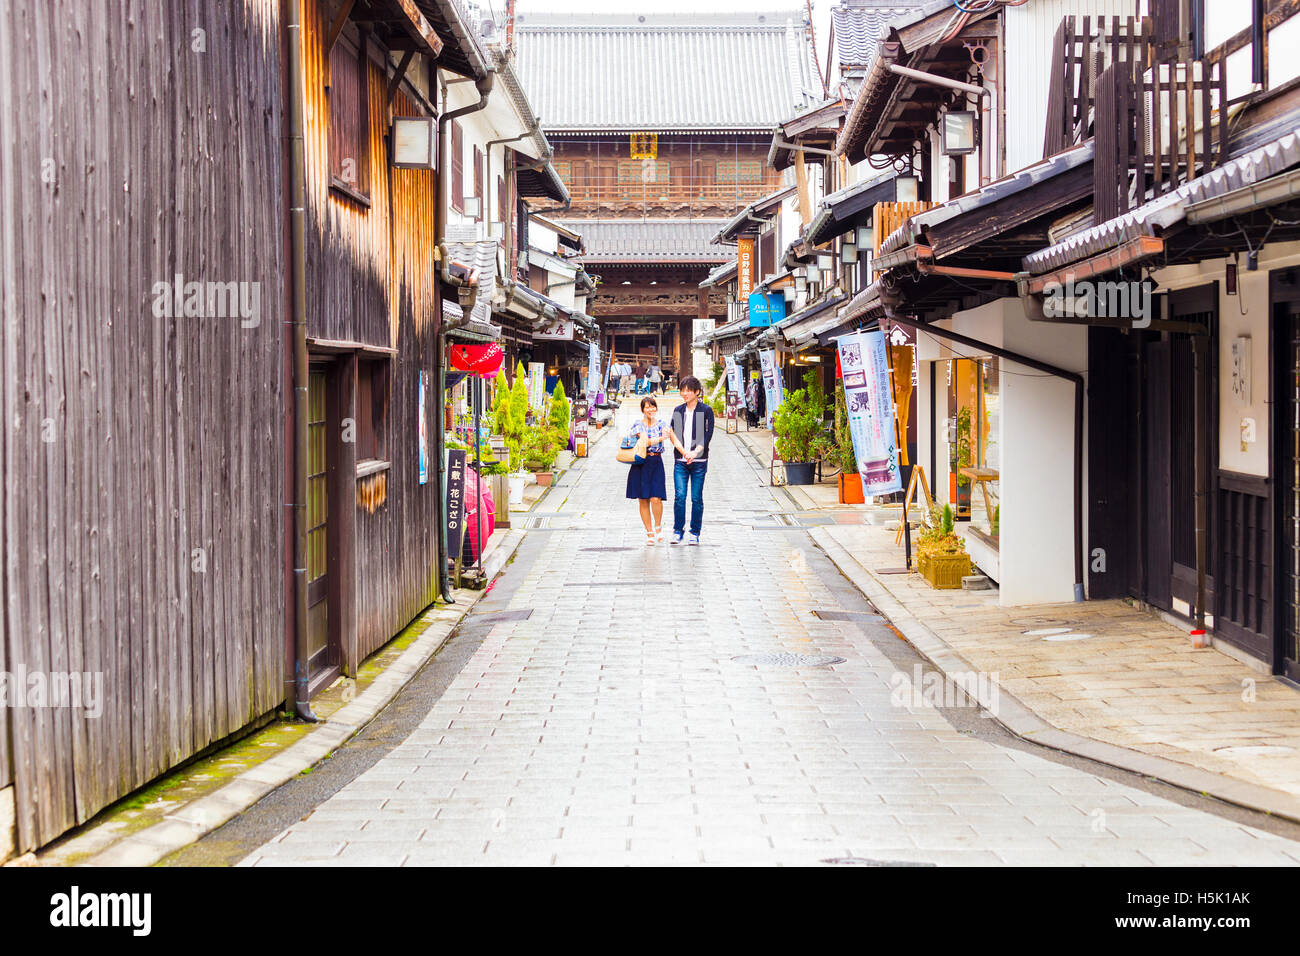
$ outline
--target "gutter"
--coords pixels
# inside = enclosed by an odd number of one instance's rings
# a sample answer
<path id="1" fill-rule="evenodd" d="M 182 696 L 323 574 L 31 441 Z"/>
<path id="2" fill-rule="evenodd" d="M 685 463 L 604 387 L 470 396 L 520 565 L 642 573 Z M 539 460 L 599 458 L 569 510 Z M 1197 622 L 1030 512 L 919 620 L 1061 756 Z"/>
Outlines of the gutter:
<path id="1" fill-rule="evenodd" d="M 1079 603 L 1085 600 L 1083 570 L 1083 443 L 1085 383 L 1082 375 L 964 335 L 923 323 L 912 317 L 898 314 L 886 303 L 884 307 L 887 318 L 895 323 L 957 343 L 967 345 L 1025 366 L 1070 381 L 1074 386 L 1074 465 L 1073 488 L 1074 544 L 1074 600 Z"/>
<path id="2" fill-rule="evenodd" d="M 438 227 L 445 233 L 448 215 L 449 164 L 442 159 L 450 154 L 447 129 L 450 121 L 486 108 L 494 83 L 495 74 L 489 70 L 483 77 L 474 81 L 480 97 L 477 102 L 440 115 L 437 124 L 437 130 L 440 160 L 437 166 L 436 177 L 438 216 Z M 447 562 L 449 549 L 442 491 L 446 470 L 445 451 L 445 417 L 440 406 L 437 411 L 434 444 L 438 480 L 434 512 L 438 527 L 438 591 L 445 603 L 455 604 L 454 598 L 450 595 Z M 447 360 L 447 332 L 463 326 L 470 320 L 465 314 L 460 321 L 448 324 L 443 322 L 441 312 L 441 295 L 437 297 L 439 312 L 435 319 L 437 331 L 433 373 L 436 394 L 441 397 Z M 447 84 L 443 83 L 443 103 L 445 106 Z M 296 0 L 285 0 L 292 6 Z"/>
<path id="3" fill-rule="evenodd" d="M 291 292 L 290 334 L 286 343 L 287 358 L 292 370 L 293 406 L 293 466 L 291 507 L 293 515 L 293 713 L 302 720 L 318 722 L 309 704 L 307 604 L 307 427 L 309 374 L 306 328 L 305 186 L 304 99 L 305 78 L 302 57 L 302 29 L 299 0 L 282 0 L 288 48 L 287 60 L 289 101 L 288 122 L 290 286 Z"/>

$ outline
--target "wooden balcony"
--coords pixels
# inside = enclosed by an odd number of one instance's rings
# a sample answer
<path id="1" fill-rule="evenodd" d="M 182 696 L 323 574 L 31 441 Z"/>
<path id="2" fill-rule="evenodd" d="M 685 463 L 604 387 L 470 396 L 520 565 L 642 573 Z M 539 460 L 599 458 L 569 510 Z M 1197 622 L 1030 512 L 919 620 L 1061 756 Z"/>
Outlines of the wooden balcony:
<path id="1" fill-rule="evenodd" d="M 1055 37 L 1044 144 L 1044 157 L 1094 138 L 1094 222 L 1109 220 L 1218 166 L 1226 159 L 1226 75 L 1224 62 L 1177 60 L 1176 45 L 1161 41 L 1164 32 L 1147 17 L 1066 17 L 1062 20 Z"/>
<path id="2" fill-rule="evenodd" d="M 647 214 L 655 212 L 701 216 L 731 215 L 747 205 L 779 189 L 782 184 L 779 176 L 772 176 L 760 182 L 737 184 L 703 183 L 565 183 L 570 193 L 573 209 L 588 212 L 605 210 L 623 213 L 632 210 Z"/>
<path id="3" fill-rule="evenodd" d="M 873 258 L 879 255 L 881 243 L 906 220 L 919 213 L 931 208 L 935 204 L 925 201 L 913 201 L 909 202 L 879 202 L 873 208 Z"/>

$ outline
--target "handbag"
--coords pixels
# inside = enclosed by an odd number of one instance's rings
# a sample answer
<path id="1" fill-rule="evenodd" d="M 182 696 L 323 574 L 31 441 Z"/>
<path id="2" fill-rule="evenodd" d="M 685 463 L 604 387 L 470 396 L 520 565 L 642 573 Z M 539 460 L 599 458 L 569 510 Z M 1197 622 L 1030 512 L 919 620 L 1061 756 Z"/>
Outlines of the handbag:
<path id="1" fill-rule="evenodd" d="M 622 439 L 617 455 L 617 460 L 622 463 L 639 464 L 645 462 L 648 445 L 646 435 L 637 436 L 629 435 Z"/>

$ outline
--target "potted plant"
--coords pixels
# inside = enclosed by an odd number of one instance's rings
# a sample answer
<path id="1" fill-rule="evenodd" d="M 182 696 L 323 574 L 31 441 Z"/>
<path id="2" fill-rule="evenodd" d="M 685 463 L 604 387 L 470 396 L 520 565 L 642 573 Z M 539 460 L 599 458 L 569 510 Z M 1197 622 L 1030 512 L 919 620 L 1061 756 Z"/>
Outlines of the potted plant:
<path id="1" fill-rule="evenodd" d="M 808 387 L 787 393 L 778 410 L 773 425 L 777 453 L 784 462 L 788 484 L 812 484 L 816 458 L 813 441 L 822 433 L 825 399 L 818 377 L 813 377 Z"/>
<path id="2" fill-rule="evenodd" d="M 917 545 L 917 571 L 935 589 L 955 589 L 962 587 L 962 578 L 971 573 L 970 556 L 966 553 L 963 539 L 954 533 L 953 512 L 951 505 L 945 504 L 941 512 L 937 507 L 932 509 L 927 527 L 921 532 Z"/>
<path id="3" fill-rule="evenodd" d="M 556 462 L 562 471 L 572 463 L 572 453 L 568 450 L 571 442 L 572 410 L 562 383 L 557 382 L 550 399 L 547 420 L 550 426 L 555 432 L 559 442 L 556 458 Z"/>
<path id="4" fill-rule="evenodd" d="M 865 498 L 855 450 L 853 443 L 847 408 L 846 394 L 842 382 L 836 385 L 835 414 L 835 422 L 834 426 L 837 448 L 837 455 L 840 472 L 838 479 L 839 502 L 843 504 L 859 504 L 865 502 Z"/>
<path id="5" fill-rule="evenodd" d="M 533 472 L 538 484 L 544 486 L 550 485 L 554 477 L 552 468 L 559 449 L 561 438 L 560 433 L 550 425 L 539 423 L 527 427 L 521 449 L 521 458 L 526 468 Z"/>

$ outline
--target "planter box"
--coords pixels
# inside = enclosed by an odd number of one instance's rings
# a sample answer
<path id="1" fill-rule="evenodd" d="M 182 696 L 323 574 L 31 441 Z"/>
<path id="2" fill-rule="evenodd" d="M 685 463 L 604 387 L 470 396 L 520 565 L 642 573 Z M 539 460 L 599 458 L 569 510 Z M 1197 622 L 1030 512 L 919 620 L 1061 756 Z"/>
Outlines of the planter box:
<path id="1" fill-rule="evenodd" d="M 786 462 L 785 467 L 787 483 L 791 485 L 810 485 L 814 482 L 815 464 L 811 462 Z"/>
<path id="2" fill-rule="evenodd" d="M 860 504 L 865 502 L 862 486 L 861 475 L 856 472 L 852 474 L 843 474 L 838 475 L 839 493 L 839 503 L 844 504 Z"/>
<path id="3" fill-rule="evenodd" d="M 971 573 L 970 555 L 963 553 L 959 554 L 931 555 L 919 555 L 917 563 L 917 570 L 934 589 L 961 589 L 963 578 Z"/>
<path id="4" fill-rule="evenodd" d="M 554 477 L 554 473 L 549 471 L 544 472 L 536 472 L 534 476 L 538 485 L 544 487 L 551 485 Z"/>

